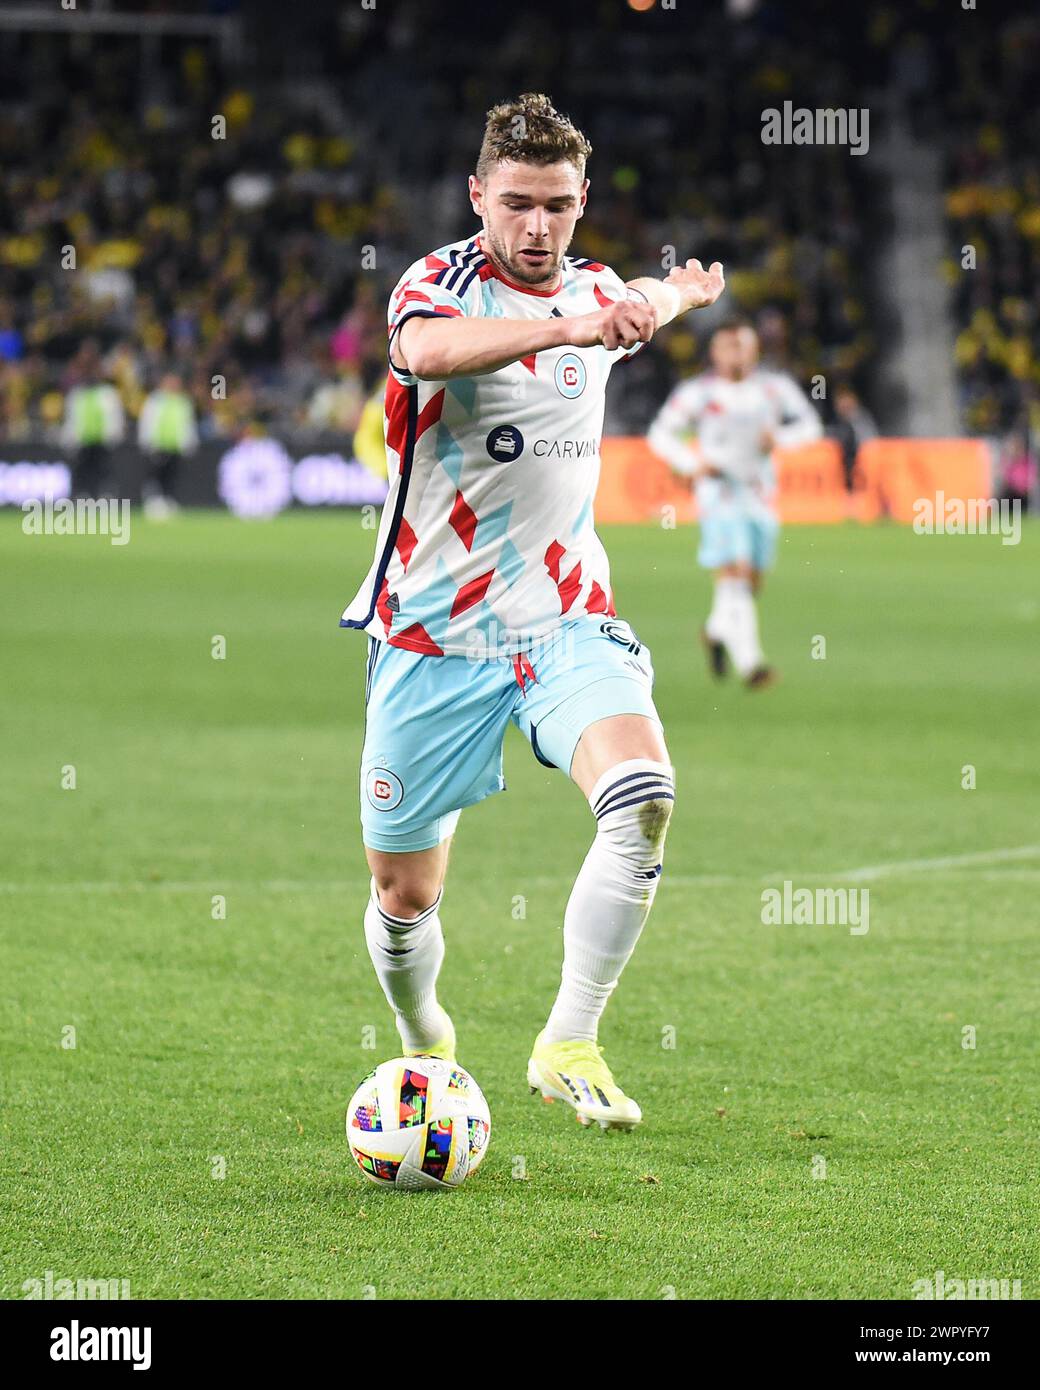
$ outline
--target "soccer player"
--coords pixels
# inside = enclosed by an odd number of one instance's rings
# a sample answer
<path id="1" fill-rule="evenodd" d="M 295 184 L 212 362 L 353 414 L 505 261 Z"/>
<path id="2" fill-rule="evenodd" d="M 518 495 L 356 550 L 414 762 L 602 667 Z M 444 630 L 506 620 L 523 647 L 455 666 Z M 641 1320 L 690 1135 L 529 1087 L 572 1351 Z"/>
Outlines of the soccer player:
<path id="1" fill-rule="evenodd" d="M 607 265 L 566 254 L 587 199 L 589 141 L 542 95 L 529 94 L 491 109 L 468 195 L 482 230 L 421 257 L 403 274 L 390 299 L 385 431 L 390 480 L 371 571 L 340 621 L 368 634 L 365 738 L 361 768 L 361 819 L 372 884 L 364 922 L 368 949 L 408 1055 L 455 1056 L 455 1028 L 435 994 L 444 948 L 439 914 L 450 840 L 461 810 L 504 788 L 501 743 L 510 720 L 522 730 L 540 761 L 569 775 L 589 801 L 596 833 L 566 906 L 561 989 L 527 1064 L 531 1089 L 571 1105 L 582 1122 L 627 1129 L 641 1120 L 640 1107 L 616 1084 L 597 1044 L 598 1021 L 646 922 L 657 886 L 674 791 L 673 773 L 653 700 L 651 654 L 615 611 L 607 558 L 592 526 L 606 383 L 613 363 L 634 354 L 674 317 L 715 301 L 724 289 L 722 266 L 690 260 L 663 279 L 639 278 L 626 285 Z"/>
<path id="2" fill-rule="evenodd" d="M 821 437 L 820 420 L 798 385 L 787 375 L 759 368 L 759 340 L 752 325 L 736 320 L 719 324 L 709 341 L 712 370 L 677 384 L 650 427 L 647 442 L 680 478 L 694 480 L 701 528 L 699 564 L 714 572 L 714 602 L 701 634 L 712 672 L 719 679 L 728 673 L 728 659 L 750 689 L 762 689 L 777 680 L 776 669 L 766 664 L 760 643 L 756 601 L 766 570 L 773 564 L 779 525 L 774 509 L 776 484 L 770 455 L 776 446 L 792 447 Z M 698 435 L 699 451 L 692 449 L 686 439 Z"/>

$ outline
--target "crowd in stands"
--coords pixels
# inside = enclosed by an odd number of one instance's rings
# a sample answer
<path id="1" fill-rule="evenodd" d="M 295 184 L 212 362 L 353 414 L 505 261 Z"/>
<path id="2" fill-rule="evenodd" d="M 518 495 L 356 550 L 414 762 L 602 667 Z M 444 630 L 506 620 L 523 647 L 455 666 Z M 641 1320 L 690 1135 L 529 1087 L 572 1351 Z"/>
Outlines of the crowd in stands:
<path id="1" fill-rule="evenodd" d="M 92 338 L 129 415 L 136 417 L 149 390 L 168 369 L 188 380 L 206 434 L 232 435 L 255 424 L 315 421 L 350 430 L 356 422 L 381 315 L 376 285 L 357 274 L 356 237 L 361 228 L 375 242 L 393 217 L 391 190 L 362 188 L 351 168 L 351 140 L 293 112 L 259 105 L 253 92 L 218 75 L 214 54 L 198 44 L 181 44 L 174 60 L 142 73 L 138 42 L 108 38 L 84 55 L 44 34 L 28 42 L 20 92 L 7 92 L 0 120 L 0 399 L 3 432 L 12 439 L 55 433 L 62 427 L 65 394 L 79 383 L 79 346 Z"/>
<path id="2" fill-rule="evenodd" d="M 956 360 L 961 409 L 968 432 L 1040 441 L 1040 160 L 1040 104 L 1037 100 L 1037 74 L 1040 70 L 1040 11 L 1033 10 L 998 26 L 984 26 L 977 45 L 938 50 L 949 63 L 940 76 L 947 118 L 943 123 L 947 173 L 946 212 L 949 231 L 949 259 L 946 267 L 957 323 Z"/>
<path id="3" fill-rule="evenodd" d="M 133 418 L 165 371 L 179 372 L 195 400 L 202 436 L 234 435 L 250 427 L 350 431 L 385 371 L 385 302 L 398 273 L 420 252 L 474 229 L 465 190 L 488 106 L 519 89 L 544 87 L 591 135 L 593 190 L 575 250 L 610 262 L 624 275 L 665 272 L 668 255 L 723 259 L 732 266 L 731 297 L 760 318 L 766 357 L 806 379 L 818 371 L 862 372 L 872 351 L 863 283 L 862 233 L 847 152 L 815 149 L 797 170 L 759 141 L 761 109 L 819 62 L 797 36 L 751 28 L 720 57 L 721 17 L 690 37 L 693 71 L 668 87 L 649 76 L 674 53 L 674 29 L 626 24 L 590 28 L 575 18 L 553 30 L 520 12 L 485 39 L 484 61 L 475 66 L 468 47 L 447 45 L 431 75 L 423 5 L 404 2 L 382 28 L 360 10 L 335 25 L 328 52 L 301 81 L 228 67 L 205 41 L 168 41 L 145 62 L 138 39 L 109 37 L 78 48 L 51 34 L 19 36 L 17 78 L 0 97 L 0 427 L 9 440 L 59 436 L 84 339 L 97 342 L 103 371 Z M 613 429 L 642 428 L 675 376 L 703 361 L 703 344 L 684 326 L 632 368 L 612 395 Z M 645 75 L 618 103 L 606 74 L 628 55 Z"/>
<path id="4" fill-rule="evenodd" d="M 645 16 L 589 0 L 589 16 L 562 7 L 554 27 L 523 7 L 486 11 L 469 22 L 465 42 L 440 44 L 430 65 L 428 5 L 402 0 L 391 10 L 316 6 L 280 68 L 278 34 L 233 65 L 208 40 L 168 38 L 150 48 L 129 34 L 73 44 L 52 33 L 2 36 L 11 80 L 0 94 L 0 432 L 7 440 L 60 438 L 88 339 L 132 420 L 164 376 L 175 372 L 192 398 L 202 438 L 267 429 L 351 433 L 385 373 L 385 303 L 398 274 L 417 254 L 475 230 L 465 188 L 489 106 L 522 90 L 544 90 L 585 129 L 593 144 L 589 205 L 574 250 L 609 262 L 624 276 L 665 272 L 669 255 L 721 259 L 729 266 L 729 304 L 756 319 L 766 363 L 787 368 L 805 385 L 820 372 L 870 405 L 884 427 L 884 404 L 870 399 L 877 354 L 870 293 L 873 191 L 868 162 L 834 146 L 779 149 L 761 143 L 761 111 L 792 96 L 807 105 L 846 106 L 854 89 L 847 18 L 826 4 L 764 5 L 748 23 L 734 24 L 717 5 L 682 30 L 683 62 L 676 63 L 676 28 L 661 11 Z M 1040 202 L 1027 51 L 1037 57 L 1034 28 L 1000 34 L 1011 80 L 999 92 L 963 52 L 957 81 L 966 91 L 951 158 L 948 204 L 952 237 L 984 248 L 977 274 L 955 280 L 965 428 L 982 433 L 1022 419 L 1023 401 L 1036 399 L 1036 279 Z M 616 373 L 609 399 L 607 431 L 642 431 L 676 377 L 705 365 L 704 330 L 686 320 Z M 872 20 L 863 47 L 885 38 Z M 833 390 L 824 408 L 837 427 Z"/>

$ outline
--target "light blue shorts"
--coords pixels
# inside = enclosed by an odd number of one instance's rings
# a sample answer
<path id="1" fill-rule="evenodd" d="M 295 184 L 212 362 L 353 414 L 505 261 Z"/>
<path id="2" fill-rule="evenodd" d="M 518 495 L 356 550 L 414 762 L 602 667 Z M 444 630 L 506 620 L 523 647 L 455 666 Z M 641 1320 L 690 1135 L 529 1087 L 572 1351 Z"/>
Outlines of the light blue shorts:
<path id="1" fill-rule="evenodd" d="M 697 496 L 700 525 L 700 545 L 697 559 L 701 566 L 713 570 L 731 564 L 745 564 L 758 571 L 770 569 L 774 561 L 780 522 L 769 505 L 750 489 L 734 486 L 720 479 L 705 479 L 698 485 Z"/>
<path id="2" fill-rule="evenodd" d="M 360 805 L 365 846 L 382 851 L 403 852 L 432 848 L 453 833 L 461 809 L 505 788 L 502 751 L 506 728 L 511 720 L 527 737 L 539 762 L 568 771 L 582 732 L 598 719 L 621 714 L 642 714 L 661 724 L 652 700 L 653 670 L 649 651 L 624 621 L 591 614 L 562 625 L 524 655 L 477 661 L 463 655 L 425 656 L 369 638 L 365 739 L 361 764 Z"/>

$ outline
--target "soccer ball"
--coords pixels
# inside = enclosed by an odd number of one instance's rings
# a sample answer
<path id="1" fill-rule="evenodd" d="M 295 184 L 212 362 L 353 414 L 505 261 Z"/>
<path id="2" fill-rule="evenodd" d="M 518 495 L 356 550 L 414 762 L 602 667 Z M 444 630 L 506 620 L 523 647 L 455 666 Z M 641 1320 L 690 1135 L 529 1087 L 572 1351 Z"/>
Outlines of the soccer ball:
<path id="1" fill-rule="evenodd" d="M 431 1057 L 410 1057 L 384 1061 L 362 1081 L 350 1101 L 346 1116 L 346 1132 L 351 1152 L 364 1176 L 375 1183 L 403 1190 L 443 1189 L 457 1187 L 478 1168 L 487 1150 L 490 1133 L 490 1115 L 487 1102 L 473 1078 L 453 1061 Z"/>

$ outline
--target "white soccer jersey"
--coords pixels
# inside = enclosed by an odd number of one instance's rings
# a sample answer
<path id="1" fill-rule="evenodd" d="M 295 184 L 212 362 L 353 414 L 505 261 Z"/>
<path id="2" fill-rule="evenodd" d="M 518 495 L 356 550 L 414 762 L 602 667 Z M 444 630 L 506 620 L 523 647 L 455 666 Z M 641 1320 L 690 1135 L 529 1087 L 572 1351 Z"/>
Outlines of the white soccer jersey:
<path id="1" fill-rule="evenodd" d="M 421 380 L 390 365 L 385 400 L 385 434 L 390 486 L 383 510 L 372 569 L 340 621 L 397 646 L 428 655 L 521 652 L 565 619 L 587 612 L 614 615 L 607 558 L 593 527 L 593 501 L 598 480 L 605 387 L 612 363 L 641 347 L 609 351 L 601 346 L 549 348 L 491 373 L 441 382 Z M 412 315 L 525 319 L 581 315 L 627 297 L 643 299 L 606 266 L 586 259 L 565 258 L 560 286 L 554 291 L 527 289 L 502 278 L 482 251 L 479 236 L 446 246 L 411 265 L 389 299 L 390 346 L 402 324 Z"/>
<path id="2" fill-rule="evenodd" d="M 649 429 L 648 444 L 680 473 L 693 474 L 701 462 L 719 470 L 731 481 L 768 493 L 774 483 L 770 455 L 761 446 L 762 433 L 769 429 L 781 447 L 790 447 L 819 438 L 822 432 L 818 416 L 799 386 L 788 375 L 758 368 L 741 381 L 731 381 L 712 371 L 683 381 L 674 388 Z M 690 448 L 687 438 L 694 433 L 698 437 L 699 453 Z"/>

